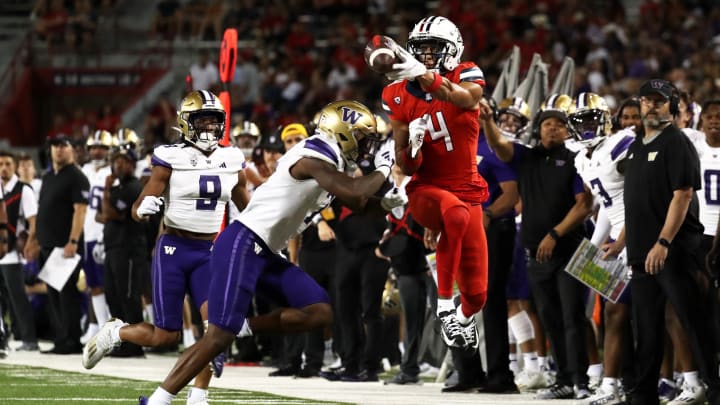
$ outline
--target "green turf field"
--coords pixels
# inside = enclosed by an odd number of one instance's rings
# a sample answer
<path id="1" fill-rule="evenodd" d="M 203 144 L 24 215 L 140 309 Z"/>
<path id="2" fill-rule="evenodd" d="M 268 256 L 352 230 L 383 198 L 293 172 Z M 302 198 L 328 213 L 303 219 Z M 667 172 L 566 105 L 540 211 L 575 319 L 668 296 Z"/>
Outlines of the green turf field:
<path id="1" fill-rule="evenodd" d="M 154 391 L 158 384 L 154 382 L 132 380 L 88 374 L 75 373 L 37 367 L 6 365 L 0 363 L 0 405 L 17 404 L 29 405 L 66 404 L 137 404 L 137 398 L 141 395 L 149 395 Z M 327 404 L 332 403 L 280 396 L 259 392 L 213 388 L 211 392 L 211 404 Z M 185 404 L 187 391 L 183 390 L 172 404 Z"/>

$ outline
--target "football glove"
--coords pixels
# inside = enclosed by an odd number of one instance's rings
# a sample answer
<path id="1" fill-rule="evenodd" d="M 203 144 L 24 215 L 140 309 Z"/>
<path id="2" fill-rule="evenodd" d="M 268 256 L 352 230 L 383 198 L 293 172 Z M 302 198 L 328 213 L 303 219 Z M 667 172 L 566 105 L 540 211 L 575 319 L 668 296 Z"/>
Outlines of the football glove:
<path id="1" fill-rule="evenodd" d="M 387 211 L 391 211 L 395 208 L 405 205 L 408 201 L 407 196 L 396 187 L 394 187 L 384 195 L 380 202 L 382 208 Z"/>
<path id="2" fill-rule="evenodd" d="M 158 213 L 164 201 L 162 197 L 151 196 L 149 195 L 144 197 L 137 209 L 136 213 L 138 217 L 143 217 L 153 215 Z"/>
<path id="3" fill-rule="evenodd" d="M 403 80 L 415 80 L 415 78 L 427 72 L 427 68 L 411 54 L 399 45 L 395 47 L 395 53 L 402 62 L 393 64 L 393 70 L 387 73 L 386 76 L 390 81 Z"/>
<path id="4" fill-rule="evenodd" d="M 410 122 L 408 127 L 409 135 L 409 141 L 411 148 L 411 158 L 414 159 L 417 155 L 418 150 L 422 147 L 425 134 L 430 118 L 429 114 L 425 114 L 425 115 Z"/>
<path id="5" fill-rule="evenodd" d="M 391 170 L 394 163 L 394 151 L 387 148 L 383 148 L 377 152 L 374 158 L 374 164 L 376 169 L 377 169 L 383 166 L 387 166 Z"/>

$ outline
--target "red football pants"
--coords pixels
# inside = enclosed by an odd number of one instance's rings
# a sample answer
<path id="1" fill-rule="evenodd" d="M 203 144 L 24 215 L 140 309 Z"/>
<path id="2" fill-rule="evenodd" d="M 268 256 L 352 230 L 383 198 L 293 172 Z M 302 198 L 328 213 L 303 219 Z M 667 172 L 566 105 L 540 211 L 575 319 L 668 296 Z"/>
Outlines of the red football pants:
<path id="1" fill-rule="evenodd" d="M 442 230 L 436 253 L 438 293 L 441 297 L 452 297 L 453 280 L 457 282 L 466 313 L 471 314 L 480 310 L 484 304 L 487 292 L 488 262 L 487 244 L 483 221 L 482 205 L 473 206 L 462 201 L 449 191 L 434 186 L 422 185 L 413 190 L 409 196 L 409 208 L 412 215 L 421 225 L 434 230 Z"/>

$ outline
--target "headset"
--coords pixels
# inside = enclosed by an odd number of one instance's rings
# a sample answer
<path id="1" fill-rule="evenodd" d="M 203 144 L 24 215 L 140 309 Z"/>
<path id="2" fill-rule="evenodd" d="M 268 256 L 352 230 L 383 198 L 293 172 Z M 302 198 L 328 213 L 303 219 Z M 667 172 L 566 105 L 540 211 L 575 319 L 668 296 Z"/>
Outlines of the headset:
<path id="1" fill-rule="evenodd" d="M 667 83 L 671 86 L 672 90 L 669 101 L 670 103 L 669 107 L 669 111 L 673 117 L 677 117 L 680 113 L 679 107 L 680 97 L 680 93 L 676 86 L 672 83 L 668 81 Z"/>

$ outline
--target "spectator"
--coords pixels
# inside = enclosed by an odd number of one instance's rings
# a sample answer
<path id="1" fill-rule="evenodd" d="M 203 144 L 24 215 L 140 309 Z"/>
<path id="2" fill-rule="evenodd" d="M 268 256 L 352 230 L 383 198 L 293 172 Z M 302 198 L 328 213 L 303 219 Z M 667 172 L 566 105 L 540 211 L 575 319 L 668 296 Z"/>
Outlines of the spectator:
<path id="1" fill-rule="evenodd" d="M 190 68 L 190 73 L 192 81 L 192 90 L 206 90 L 211 91 L 213 86 L 220 82 L 219 72 L 215 63 L 211 61 L 209 53 L 206 49 L 202 49 L 199 54 L 199 59 L 197 63 L 193 64 Z"/>
<path id="2" fill-rule="evenodd" d="M 42 181 L 36 175 L 37 171 L 35 167 L 35 163 L 29 155 L 25 154 L 21 154 L 18 159 L 18 163 L 17 174 L 20 181 L 30 185 L 32 187 L 36 201 L 39 201 L 39 197 Z"/>

